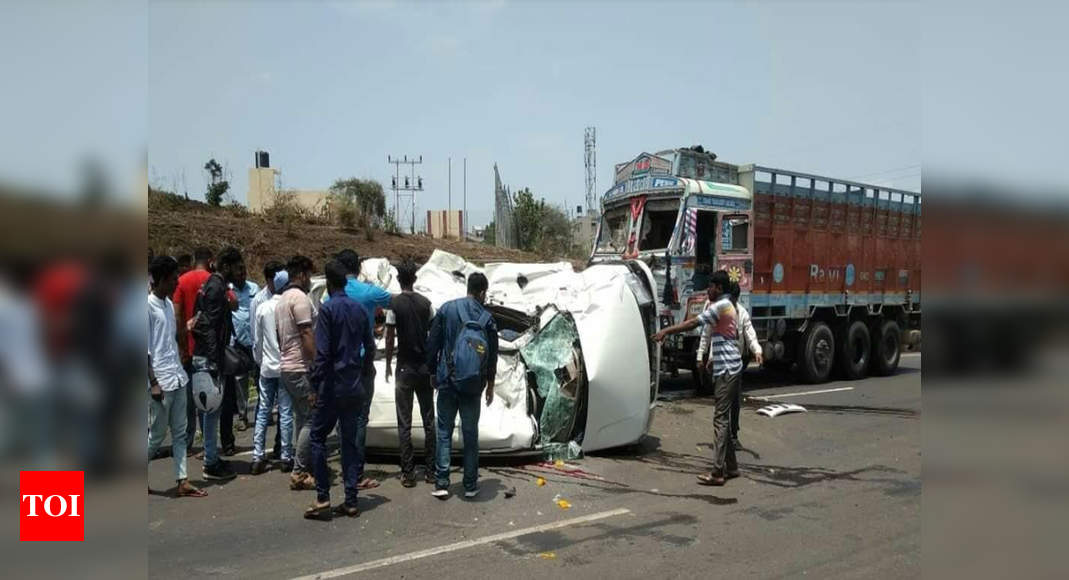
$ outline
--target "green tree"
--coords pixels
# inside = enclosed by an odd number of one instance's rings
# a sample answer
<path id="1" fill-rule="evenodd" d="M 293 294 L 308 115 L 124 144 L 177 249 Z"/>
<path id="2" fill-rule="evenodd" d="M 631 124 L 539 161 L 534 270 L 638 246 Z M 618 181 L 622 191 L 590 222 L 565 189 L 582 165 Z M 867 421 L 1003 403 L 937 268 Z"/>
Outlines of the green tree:
<path id="1" fill-rule="evenodd" d="M 572 236 L 572 224 L 564 212 L 558 207 L 546 205 L 543 209 L 541 224 L 542 228 L 541 241 L 538 250 L 542 254 L 555 257 L 571 256 Z"/>
<path id="2" fill-rule="evenodd" d="M 210 206 L 217 207 L 221 205 L 225 195 L 229 189 L 229 182 L 223 178 L 224 169 L 213 157 L 205 164 L 204 168 L 209 174 L 209 184 L 205 195 L 205 199 Z"/>
<path id="3" fill-rule="evenodd" d="M 366 180 L 355 178 L 337 179 L 329 190 L 335 206 L 335 213 L 343 227 L 352 228 L 358 219 L 369 237 L 373 228 L 381 228 L 386 214 L 385 196 L 381 184 L 374 180 Z"/>
<path id="4" fill-rule="evenodd" d="M 527 251 L 536 251 L 542 243 L 543 226 L 542 221 L 545 205 L 544 200 L 536 200 L 529 188 L 525 188 L 514 193 L 514 220 L 517 233 L 517 241 L 520 248 Z"/>
<path id="5" fill-rule="evenodd" d="M 484 231 L 484 236 L 483 243 L 491 245 L 496 245 L 496 225 L 495 221 L 491 221 L 486 227 Z"/>

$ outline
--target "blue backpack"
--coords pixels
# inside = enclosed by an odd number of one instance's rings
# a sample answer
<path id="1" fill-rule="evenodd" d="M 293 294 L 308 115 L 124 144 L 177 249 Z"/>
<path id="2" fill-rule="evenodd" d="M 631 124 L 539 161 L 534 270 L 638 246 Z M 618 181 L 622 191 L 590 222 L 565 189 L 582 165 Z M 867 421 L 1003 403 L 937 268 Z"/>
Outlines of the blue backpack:
<path id="1" fill-rule="evenodd" d="M 452 353 L 447 362 L 451 381 L 461 393 L 476 394 L 482 391 L 487 371 L 488 339 L 486 333 L 487 326 L 490 321 L 490 315 L 485 309 L 477 320 L 468 320 L 464 322 L 455 340 Z"/>

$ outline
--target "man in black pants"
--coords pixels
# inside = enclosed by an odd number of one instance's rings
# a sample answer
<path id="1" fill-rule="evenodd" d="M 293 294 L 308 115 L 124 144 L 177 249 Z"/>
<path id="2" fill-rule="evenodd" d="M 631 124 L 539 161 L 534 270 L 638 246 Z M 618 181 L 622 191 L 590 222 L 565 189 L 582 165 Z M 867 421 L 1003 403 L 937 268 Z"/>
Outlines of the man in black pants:
<path id="1" fill-rule="evenodd" d="M 436 437 L 433 392 L 427 367 L 425 349 L 428 333 L 434 314 L 430 301 L 414 291 L 417 265 L 407 261 L 398 266 L 398 280 L 403 292 L 392 298 L 390 311 L 387 316 L 386 345 L 386 379 L 391 379 L 395 340 L 399 345 L 397 352 L 397 377 L 395 389 L 395 400 L 400 450 L 401 484 L 406 487 L 416 486 L 413 446 L 411 438 L 413 395 L 418 399 L 425 439 L 424 450 L 425 473 L 424 478 L 427 483 L 434 483 L 435 441 Z"/>

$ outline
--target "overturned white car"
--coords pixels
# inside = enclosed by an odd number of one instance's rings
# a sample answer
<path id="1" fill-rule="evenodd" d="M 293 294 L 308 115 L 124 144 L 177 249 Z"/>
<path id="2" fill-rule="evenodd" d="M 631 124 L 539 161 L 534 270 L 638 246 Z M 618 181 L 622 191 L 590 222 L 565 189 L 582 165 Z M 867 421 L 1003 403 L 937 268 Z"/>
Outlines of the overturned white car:
<path id="1" fill-rule="evenodd" d="M 483 270 L 489 281 L 487 304 L 499 328 L 499 356 L 493 404 L 482 408 L 479 427 L 479 443 L 482 454 L 547 452 L 559 456 L 573 455 L 578 448 L 587 452 L 635 443 L 648 431 L 658 390 L 659 346 L 647 338 L 655 331 L 656 311 L 652 273 L 638 260 L 598 264 L 576 273 L 570 263 L 540 264 L 495 263 L 481 269 L 455 255 L 437 250 L 418 272 L 415 288 L 437 308 L 449 300 L 465 296 L 467 274 Z M 384 343 L 380 338 L 375 389 L 368 425 L 367 445 L 370 450 L 395 451 L 398 447 L 394 384 L 385 379 Z M 365 259 L 359 277 L 397 294 L 396 270 L 384 259 Z M 319 277 L 313 281 L 312 298 L 318 302 L 325 297 L 325 281 Z M 423 430 L 416 426 L 411 432 L 415 449 L 423 447 Z M 454 449 L 461 449 L 460 429 L 454 431 Z"/>

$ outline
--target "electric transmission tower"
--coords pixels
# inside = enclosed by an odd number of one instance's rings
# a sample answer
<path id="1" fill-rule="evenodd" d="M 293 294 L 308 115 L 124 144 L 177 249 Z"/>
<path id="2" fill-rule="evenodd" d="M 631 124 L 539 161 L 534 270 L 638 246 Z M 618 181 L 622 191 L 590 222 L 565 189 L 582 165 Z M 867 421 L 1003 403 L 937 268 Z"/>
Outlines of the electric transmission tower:
<path id="1" fill-rule="evenodd" d="M 422 177 L 415 174 L 414 167 L 422 163 L 422 155 L 410 160 L 405 156 L 401 158 L 395 158 L 388 155 L 388 163 L 395 165 L 395 174 L 392 178 L 391 189 L 395 193 L 394 220 L 399 230 L 403 230 L 403 224 L 409 223 L 411 235 L 415 233 L 415 192 L 423 191 L 422 182 Z M 401 177 L 400 165 L 407 165 L 409 169 L 409 175 Z M 407 203 L 402 206 L 401 199 L 406 198 Z M 401 211 L 407 211 L 403 217 Z"/>
<path id="2" fill-rule="evenodd" d="M 586 202 L 587 214 L 594 213 L 597 202 L 596 175 L 596 128 L 591 126 L 585 129 L 584 145 L 586 178 Z"/>

